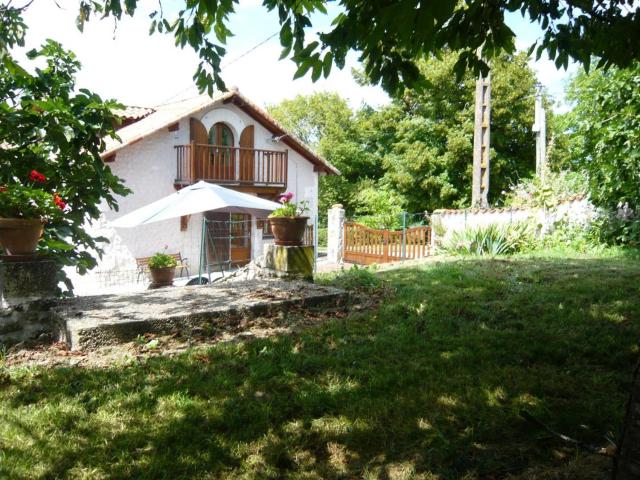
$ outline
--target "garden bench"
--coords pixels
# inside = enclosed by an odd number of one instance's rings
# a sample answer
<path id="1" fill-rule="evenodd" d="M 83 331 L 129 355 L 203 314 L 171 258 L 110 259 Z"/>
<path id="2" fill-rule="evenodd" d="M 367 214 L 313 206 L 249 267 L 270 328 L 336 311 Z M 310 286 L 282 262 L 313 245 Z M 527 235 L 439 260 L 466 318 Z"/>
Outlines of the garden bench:
<path id="1" fill-rule="evenodd" d="M 168 253 L 168 255 L 175 259 L 177 264 L 176 267 L 180 269 L 180 276 L 182 276 L 183 271 L 186 271 L 188 277 L 189 275 L 189 266 L 187 258 L 182 258 L 181 253 L 179 252 L 177 253 Z M 148 273 L 149 266 L 149 262 L 152 257 L 142 257 L 136 258 L 137 270 L 137 279 L 139 280 L 140 276 L 144 274 Z"/>

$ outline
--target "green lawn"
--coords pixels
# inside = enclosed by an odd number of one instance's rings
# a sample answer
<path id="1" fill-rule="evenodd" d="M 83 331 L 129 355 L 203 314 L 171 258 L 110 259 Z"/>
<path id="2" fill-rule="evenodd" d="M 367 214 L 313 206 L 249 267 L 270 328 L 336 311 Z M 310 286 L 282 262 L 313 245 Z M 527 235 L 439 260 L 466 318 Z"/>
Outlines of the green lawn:
<path id="1" fill-rule="evenodd" d="M 468 260 L 425 267 L 387 271 L 379 275 L 398 291 L 377 310 L 335 319 L 299 334 L 195 350 L 175 358 L 157 357 L 104 369 L 10 367 L 10 381 L 0 382 L 0 478 L 301 478 L 433 479 L 566 478 L 600 478 L 603 463 L 577 451 L 524 420 L 519 413 L 524 410 L 556 430 L 589 443 L 606 446 L 605 435 L 614 436 L 619 427 L 640 336 L 640 262 L 622 255 L 599 258 L 520 258 L 509 260 Z"/>

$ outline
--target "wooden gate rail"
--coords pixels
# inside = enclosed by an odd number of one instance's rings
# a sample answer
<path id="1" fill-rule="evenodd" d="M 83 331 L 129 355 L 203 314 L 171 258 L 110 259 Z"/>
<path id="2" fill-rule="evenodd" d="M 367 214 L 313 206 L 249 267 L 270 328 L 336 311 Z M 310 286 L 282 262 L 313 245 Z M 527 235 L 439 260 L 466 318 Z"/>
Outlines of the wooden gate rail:
<path id="1" fill-rule="evenodd" d="M 306 226 L 304 235 L 303 240 L 303 245 L 306 246 L 314 246 L 314 224 L 310 224 Z"/>
<path id="2" fill-rule="evenodd" d="M 344 261 L 351 263 L 366 265 L 374 263 L 385 263 L 407 259 L 423 258 L 430 255 L 431 233 L 431 228 L 427 226 L 413 227 L 398 231 L 374 229 L 355 223 L 344 223 Z"/>

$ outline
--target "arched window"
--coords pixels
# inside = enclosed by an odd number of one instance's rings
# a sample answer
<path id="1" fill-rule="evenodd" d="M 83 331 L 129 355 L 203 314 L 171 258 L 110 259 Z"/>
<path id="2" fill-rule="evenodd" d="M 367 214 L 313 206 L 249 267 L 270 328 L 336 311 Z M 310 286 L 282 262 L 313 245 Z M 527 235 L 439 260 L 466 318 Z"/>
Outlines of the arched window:
<path id="1" fill-rule="evenodd" d="M 210 148 L 211 158 L 210 169 L 213 180 L 231 180 L 236 178 L 236 151 L 234 148 L 234 141 L 233 134 L 230 128 L 223 123 L 220 122 L 213 125 L 209 131 L 209 143 L 216 146 Z"/>
<path id="2" fill-rule="evenodd" d="M 212 126 L 209 132 L 209 142 L 213 145 L 226 146 L 230 147 L 234 146 L 234 141 L 233 134 L 230 128 L 223 123 L 219 122 Z"/>

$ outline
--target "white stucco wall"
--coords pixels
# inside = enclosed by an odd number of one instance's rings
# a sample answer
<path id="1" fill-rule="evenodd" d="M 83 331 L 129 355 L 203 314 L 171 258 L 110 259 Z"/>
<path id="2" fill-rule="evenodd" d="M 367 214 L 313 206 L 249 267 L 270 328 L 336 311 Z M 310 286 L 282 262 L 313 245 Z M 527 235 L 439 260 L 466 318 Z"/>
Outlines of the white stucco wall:
<path id="1" fill-rule="evenodd" d="M 576 224 L 586 226 L 597 214 L 595 207 L 587 198 L 579 198 L 561 203 L 551 209 L 535 208 L 510 208 L 455 210 L 435 210 L 431 218 L 433 228 L 432 237 L 432 242 L 446 242 L 453 232 L 492 224 L 503 225 L 513 223 L 526 222 L 535 226 L 542 235 L 554 228 L 554 224 L 563 220 L 571 224 Z M 444 230 L 444 235 L 438 236 L 438 230 Z"/>
<path id="2" fill-rule="evenodd" d="M 150 203 L 175 192 L 174 183 L 176 172 L 176 154 L 174 145 L 189 144 L 189 118 L 180 119 L 178 131 L 170 132 L 165 128 L 117 152 L 115 161 L 109 164 L 114 174 L 122 178 L 133 193 L 129 196 L 118 198 L 119 212 L 114 212 L 103 206 L 101 220 L 88 227 L 90 231 L 101 234 L 111 241 L 105 248 L 105 254 L 95 270 L 104 276 L 105 272 L 120 270 L 136 270 L 135 258 L 150 256 L 166 247 L 169 253 L 179 252 L 190 260 L 192 274 L 197 272 L 200 250 L 202 214 L 192 215 L 186 231 L 180 231 L 180 219 L 174 219 L 129 229 L 114 229 L 107 226 L 108 222 Z M 308 200 L 310 207 L 310 223 L 314 223 L 318 206 L 318 175 L 310 162 L 281 142 L 271 142 L 272 134 L 248 115 L 233 105 L 221 105 L 194 117 L 201 120 L 208 130 L 215 122 L 224 122 L 233 130 L 235 146 L 238 146 L 240 134 L 246 126 L 254 125 L 254 144 L 256 149 L 288 151 L 288 179 L 286 191 L 293 192 L 295 201 Z M 97 278 L 90 275 L 80 278 L 72 274 L 79 294 L 96 289 Z M 252 231 L 252 253 L 254 257 L 262 252 L 262 235 Z"/>
<path id="3" fill-rule="evenodd" d="M 240 134 L 246 126 L 254 125 L 254 148 L 258 149 L 283 151 L 288 150 L 288 174 L 286 191 L 294 193 L 294 201 L 307 200 L 310 208 L 309 215 L 310 219 L 309 223 L 313 223 L 318 211 L 318 172 L 314 172 L 314 165 L 282 142 L 272 142 L 272 133 L 244 112 L 233 105 L 226 105 L 204 113 L 199 118 L 206 128 L 210 129 L 212 125 L 218 122 L 223 122 L 230 127 L 234 135 L 234 140 L 237 147 Z"/>

